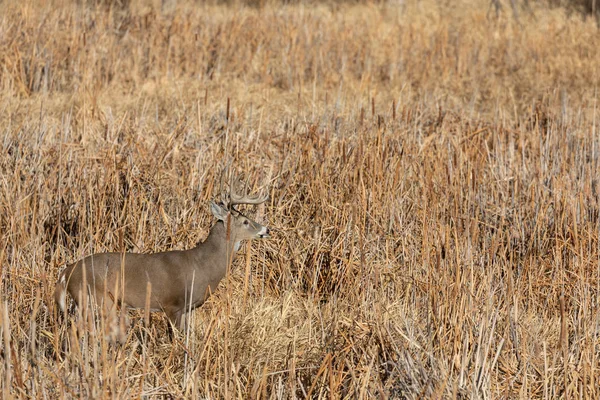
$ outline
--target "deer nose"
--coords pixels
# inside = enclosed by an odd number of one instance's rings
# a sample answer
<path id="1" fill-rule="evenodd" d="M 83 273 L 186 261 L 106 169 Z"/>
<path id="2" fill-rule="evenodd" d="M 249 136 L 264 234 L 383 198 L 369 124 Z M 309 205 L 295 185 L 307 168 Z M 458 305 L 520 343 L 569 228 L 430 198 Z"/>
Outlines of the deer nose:
<path id="1" fill-rule="evenodd" d="M 269 238 L 270 236 L 270 232 L 269 228 L 265 227 L 263 227 L 263 228 L 259 234 L 260 238 Z"/>

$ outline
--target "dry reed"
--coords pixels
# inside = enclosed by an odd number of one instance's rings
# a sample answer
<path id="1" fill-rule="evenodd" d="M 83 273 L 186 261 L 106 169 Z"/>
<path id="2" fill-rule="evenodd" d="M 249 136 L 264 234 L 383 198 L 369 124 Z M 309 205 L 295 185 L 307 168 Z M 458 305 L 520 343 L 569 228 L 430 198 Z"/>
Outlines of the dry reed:
<path id="1" fill-rule="evenodd" d="M 598 398 L 599 357 L 598 137 L 596 117 L 600 38 L 595 23 L 570 16 L 562 10 L 535 9 L 516 22 L 511 15 L 490 15 L 487 1 L 441 5 L 437 2 L 289 5 L 267 2 L 259 8 L 189 2 L 49 2 L 0 2 L 0 273 L 1 385 L 3 398 L 156 398 L 367 398 Z M 65 264 L 96 251 L 150 252 L 191 247 L 206 236 L 211 221 L 206 202 L 220 194 L 223 170 L 229 163 L 255 187 L 269 187 L 271 199 L 258 216 L 276 231 L 272 240 L 253 244 L 210 300 L 193 314 L 193 332 L 168 341 L 163 315 L 136 316 L 123 346 L 111 345 L 104 333 L 111 323 L 84 310 L 73 311 L 64 322 L 55 317 L 52 298 L 56 275 Z"/>

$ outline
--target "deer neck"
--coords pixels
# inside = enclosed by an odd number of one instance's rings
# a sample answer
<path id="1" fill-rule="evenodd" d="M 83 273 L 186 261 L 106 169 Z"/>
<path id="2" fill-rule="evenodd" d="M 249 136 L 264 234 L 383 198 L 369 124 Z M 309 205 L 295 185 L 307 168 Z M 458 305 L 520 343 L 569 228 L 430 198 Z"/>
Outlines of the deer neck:
<path id="1" fill-rule="evenodd" d="M 219 254 L 219 257 L 222 258 L 225 263 L 229 262 L 233 262 L 236 252 L 239 250 L 240 244 L 236 239 L 231 228 L 229 234 L 228 234 L 226 225 L 222 221 L 218 221 L 211 229 L 208 238 L 197 248 L 205 248 L 209 251 L 211 251 L 215 254 Z"/>

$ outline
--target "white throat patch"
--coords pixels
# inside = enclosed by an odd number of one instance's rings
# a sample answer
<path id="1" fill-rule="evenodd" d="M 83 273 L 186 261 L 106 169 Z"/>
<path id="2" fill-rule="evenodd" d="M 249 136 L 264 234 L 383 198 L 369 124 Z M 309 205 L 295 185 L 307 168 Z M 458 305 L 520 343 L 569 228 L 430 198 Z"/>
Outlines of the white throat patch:
<path id="1" fill-rule="evenodd" d="M 236 241 L 238 242 L 235 242 L 234 246 L 234 250 L 235 252 L 239 251 L 239 250 L 241 247 L 241 241 Z"/>

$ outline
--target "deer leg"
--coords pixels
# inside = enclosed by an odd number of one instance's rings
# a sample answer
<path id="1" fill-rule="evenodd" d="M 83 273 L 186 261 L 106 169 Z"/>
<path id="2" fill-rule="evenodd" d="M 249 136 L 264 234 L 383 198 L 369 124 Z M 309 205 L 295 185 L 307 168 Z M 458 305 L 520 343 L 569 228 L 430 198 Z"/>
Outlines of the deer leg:
<path id="1" fill-rule="evenodd" d="M 171 309 L 169 310 L 165 310 L 165 312 L 168 318 L 169 322 L 169 330 L 168 328 L 170 340 L 171 339 L 172 341 L 175 335 L 175 331 L 181 328 L 182 314 L 183 314 L 181 310 L 175 310 Z"/>
<path id="2" fill-rule="evenodd" d="M 111 343 L 125 343 L 127 336 L 127 331 L 130 325 L 130 321 L 126 305 L 116 301 L 109 292 L 108 295 L 100 297 L 96 297 L 96 299 L 101 299 L 100 309 L 102 317 L 106 322 L 106 327 L 105 336 Z"/>

